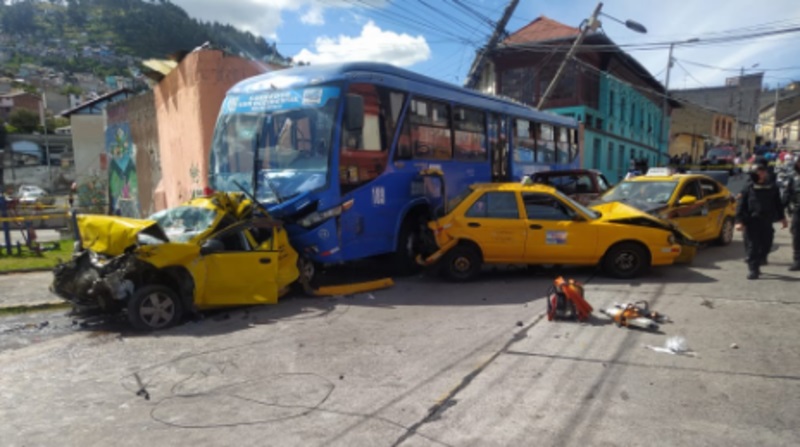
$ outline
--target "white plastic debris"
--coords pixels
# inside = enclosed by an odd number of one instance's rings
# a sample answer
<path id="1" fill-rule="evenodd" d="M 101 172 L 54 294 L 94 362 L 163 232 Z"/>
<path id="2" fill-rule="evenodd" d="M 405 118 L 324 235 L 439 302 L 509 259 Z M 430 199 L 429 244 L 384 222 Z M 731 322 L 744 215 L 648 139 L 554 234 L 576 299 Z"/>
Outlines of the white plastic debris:
<path id="1" fill-rule="evenodd" d="M 667 339 L 664 347 L 659 347 L 648 345 L 645 347 L 654 351 L 675 355 L 684 355 L 695 356 L 696 354 L 688 347 L 688 343 L 684 337 L 674 336 Z"/>
<path id="2" fill-rule="evenodd" d="M 736 343 L 732 343 L 730 346 L 731 349 L 737 349 L 739 348 L 737 344 Z"/>

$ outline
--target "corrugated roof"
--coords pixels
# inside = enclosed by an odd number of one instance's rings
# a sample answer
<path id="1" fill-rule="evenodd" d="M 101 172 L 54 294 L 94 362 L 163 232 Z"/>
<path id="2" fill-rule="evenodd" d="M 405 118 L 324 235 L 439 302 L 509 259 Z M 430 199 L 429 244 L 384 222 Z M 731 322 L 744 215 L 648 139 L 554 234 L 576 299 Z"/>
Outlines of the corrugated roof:
<path id="1" fill-rule="evenodd" d="M 123 95 L 126 99 L 133 92 L 126 88 L 121 88 L 123 89 L 116 90 L 86 102 L 75 107 L 64 111 L 59 114 L 64 117 L 68 117 L 82 110 L 93 107 L 105 101 L 113 101 L 115 97 Z"/>
<path id="2" fill-rule="evenodd" d="M 504 40 L 504 44 L 516 44 L 556 40 L 568 38 L 577 36 L 580 32 L 578 28 L 569 26 L 546 17 L 547 16 L 540 16 L 524 27 L 513 33 L 508 38 Z"/>

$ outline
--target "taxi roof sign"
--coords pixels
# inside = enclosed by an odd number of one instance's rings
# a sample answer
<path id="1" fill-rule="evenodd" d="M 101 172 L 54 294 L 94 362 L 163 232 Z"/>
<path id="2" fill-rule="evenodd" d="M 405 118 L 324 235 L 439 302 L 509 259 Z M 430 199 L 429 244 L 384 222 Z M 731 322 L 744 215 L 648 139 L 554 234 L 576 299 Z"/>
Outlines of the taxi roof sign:
<path id="1" fill-rule="evenodd" d="M 653 167 L 655 168 L 651 168 L 647 171 L 646 176 L 670 176 L 674 174 L 673 170 L 667 167 Z"/>

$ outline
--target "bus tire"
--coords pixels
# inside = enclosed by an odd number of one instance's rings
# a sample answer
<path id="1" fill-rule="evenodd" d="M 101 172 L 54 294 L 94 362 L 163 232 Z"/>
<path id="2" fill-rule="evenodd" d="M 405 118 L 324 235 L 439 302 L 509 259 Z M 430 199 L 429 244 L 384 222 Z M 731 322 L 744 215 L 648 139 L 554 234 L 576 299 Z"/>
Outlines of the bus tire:
<path id="1" fill-rule="evenodd" d="M 460 244 L 446 253 L 442 262 L 440 272 L 448 279 L 452 281 L 465 282 L 473 279 L 479 274 L 482 264 L 482 257 L 478 249 L 472 245 L 464 244 Z"/>
<path id="2" fill-rule="evenodd" d="M 393 268 L 397 274 L 406 276 L 418 273 L 422 267 L 416 261 L 416 256 L 419 251 L 420 235 L 417 230 L 418 220 L 415 216 L 409 216 L 401 227 L 400 232 L 398 236 L 397 247 L 392 257 Z"/>

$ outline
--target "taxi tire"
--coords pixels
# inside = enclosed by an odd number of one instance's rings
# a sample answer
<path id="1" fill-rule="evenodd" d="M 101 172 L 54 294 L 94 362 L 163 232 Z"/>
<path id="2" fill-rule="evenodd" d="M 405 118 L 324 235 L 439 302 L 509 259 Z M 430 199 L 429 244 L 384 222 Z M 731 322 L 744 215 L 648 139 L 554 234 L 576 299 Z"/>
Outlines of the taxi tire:
<path id="1" fill-rule="evenodd" d="M 127 304 L 127 315 L 129 322 L 134 329 L 141 332 L 147 332 L 169 328 L 173 326 L 180 321 L 183 316 L 183 306 L 178 294 L 170 288 L 162 285 L 149 285 L 141 288 L 135 291 L 132 298 L 130 298 Z M 142 314 L 143 307 L 153 307 L 154 305 L 158 307 L 158 311 L 168 318 L 164 323 L 154 325 L 147 321 L 147 317 Z"/>
<path id="2" fill-rule="evenodd" d="M 611 276 L 620 279 L 631 279 L 639 276 L 648 270 L 650 266 L 650 255 L 647 248 L 638 243 L 632 242 L 621 242 L 610 247 L 603 258 L 602 265 L 604 271 Z M 634 263 L 630 268 L 623 268 L 618 264 L 623 263 Z"/>
<path id="3" fill-rule="evenodd" d="M 728 216 L 723 222 L 720 228 L 720 233 L 718 237 L 715 241 L 717 245 L 722 246 L 727 246 L 732 242 L 734 233 L 734 220 Z"/>
<path id="4" fill-rule="evenodd" d="M 455 247 L 445 254 L 440 271 L 446 278 L 452 281 L 462 282 L 469 281 L 475 278 L 481 270 L 482 260 L 482 256 L 477 248 L 464 244 L 460 244 Z"/>

